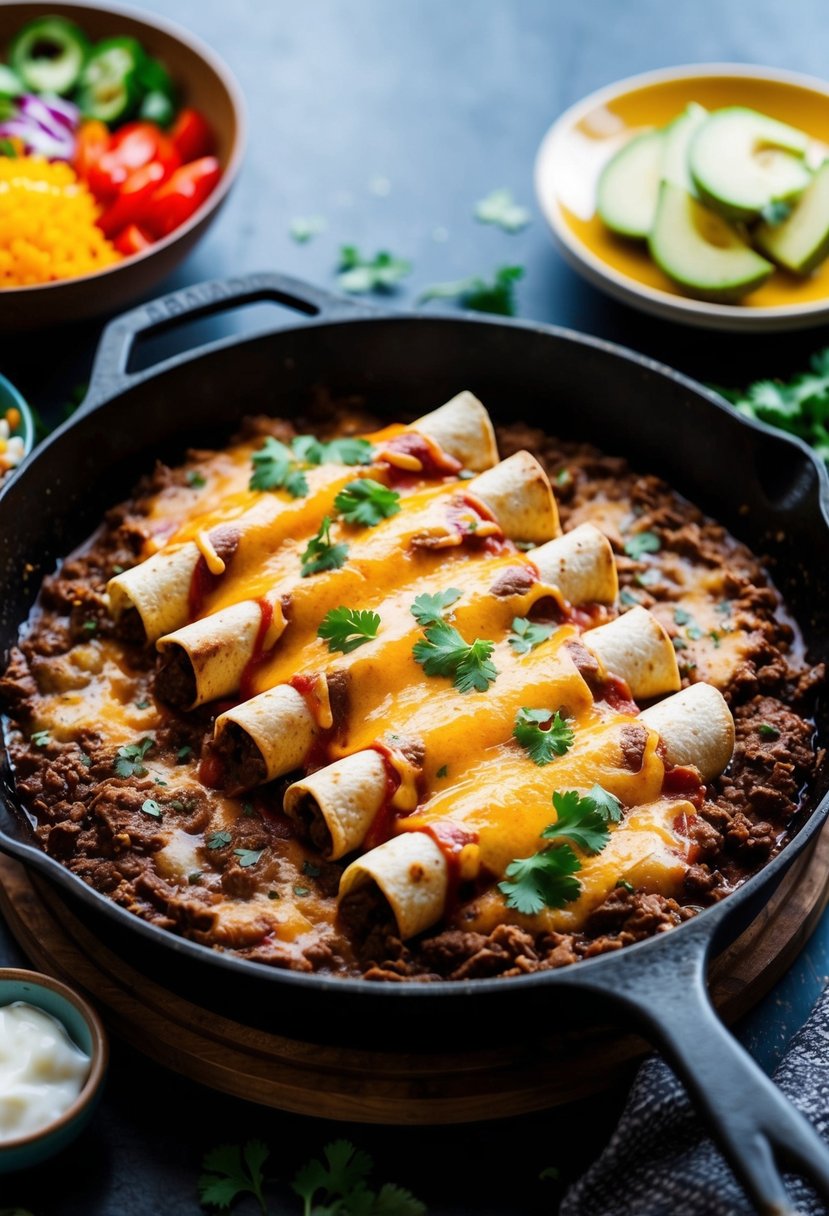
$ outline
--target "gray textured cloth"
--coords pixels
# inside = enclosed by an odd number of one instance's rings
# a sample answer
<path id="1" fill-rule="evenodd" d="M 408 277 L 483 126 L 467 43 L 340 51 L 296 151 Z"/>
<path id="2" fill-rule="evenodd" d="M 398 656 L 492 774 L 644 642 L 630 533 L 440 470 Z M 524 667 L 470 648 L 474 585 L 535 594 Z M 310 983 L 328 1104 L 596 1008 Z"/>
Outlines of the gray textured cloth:
<path id="1" fill-rule="evenodd" d="M 570 1188 L 560 1208 L 560 1216 L 751 1216 L 755 1213 L 717 1149 L 705 1135 L 681 1084 L 662 1059 L 650 1056 L 641 1067 L 618 1126 L 605 1150 L 583 1177 Z M 803 1029 L 795 1037 L 773 1078 L 782 1090 L 810 1120 L 825 1139 L 829 1139 L 829 987 L 825 989 Z M 827 1208 L 799 1178 L 787 1179 L 792 1203 L 802 1216 L 826 1216 Z"/>

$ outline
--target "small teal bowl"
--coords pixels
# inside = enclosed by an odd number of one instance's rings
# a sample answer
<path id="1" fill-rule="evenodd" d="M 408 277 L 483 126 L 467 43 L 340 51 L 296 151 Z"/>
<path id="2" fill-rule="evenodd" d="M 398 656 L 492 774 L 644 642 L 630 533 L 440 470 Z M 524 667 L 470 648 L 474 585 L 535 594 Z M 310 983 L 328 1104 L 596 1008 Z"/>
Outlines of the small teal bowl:
<path id="1" fill-rule="evenodd" d="M 86 1001 L 61 982 L 42 974 L 22 969 L 0 968 L 0 1008 L 19 1000 L 41 1009 L 61 1022 L 76 1045 L 90 1057 L 90 1071 L 82 1090 L 74 1102 L 64 1114 L 41 1129 L 10 1140 L 0 1141 L 0 1174 L 24 1169 L 37 1164 L 61 1151 L 78 1136 L 90 1120 L 101 1094 L 108 1060 L 108 1044 L 104 1029 L 96 1012 Z"/>
<path id="2" fill-rule="evenodd" d="M 33 415 L 30 407 L 15 386 L 4 376 L 0 374 L 0 418 L 4 418 L 8 409 L 15 408 L 19 411 L 21 418 L 20 424 L 11 434 L 23 437 L 24 445 L 24 458 L 29 455 L 35 443 L 36 431 Z M 0 483 L 4 477 L 0 472 Z"/>

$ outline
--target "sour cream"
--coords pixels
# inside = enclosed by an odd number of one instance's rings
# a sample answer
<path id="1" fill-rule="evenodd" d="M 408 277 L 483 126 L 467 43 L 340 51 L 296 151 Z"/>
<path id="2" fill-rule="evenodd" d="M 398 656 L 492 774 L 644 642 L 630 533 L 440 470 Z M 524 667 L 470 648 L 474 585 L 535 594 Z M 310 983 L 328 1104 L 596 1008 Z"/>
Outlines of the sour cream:
<path id="1" fill-rule="evenodd" d="M 81 1091 L 90 1069 L 90 1058 L 72 1042 L 63 1025 L 49 1014 L 24 1002 L 15 1002 L 0 1009 L 0 1142 L 11 1140 L 43 1129 L 67 1111 Z"/>

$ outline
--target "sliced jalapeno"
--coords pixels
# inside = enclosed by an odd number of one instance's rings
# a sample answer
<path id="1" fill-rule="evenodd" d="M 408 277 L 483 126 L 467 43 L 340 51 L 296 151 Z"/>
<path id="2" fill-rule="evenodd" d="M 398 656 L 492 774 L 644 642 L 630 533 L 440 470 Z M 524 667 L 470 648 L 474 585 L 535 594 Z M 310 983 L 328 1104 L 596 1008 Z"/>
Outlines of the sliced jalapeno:
<path id="1" fill-rule="evenodd" d="M 143 49 L 135 39 L 123 37 L 103 40 L 93 47 L 82 70 L 76 100 L 85 117 L 99 120 L 111 125 L 128 118 L 135 108 L 143 92 L 140 81 L 140 73 L 145 57 Z"/>
<path id="2" fill-rule="evenodd" d="M 12 41 L 9 54 L 11 66 L 29 92 L 65 95 L 73 89 L 80 77 L 89 48 L 89 42 L 83 31 L 71 21 L 58 16 L 47 16 L 30 22 L 21 29 Z"/>
<path id="3" fill-rule="evenodd" d="M 171 124 L 175 115 L 175 106 L 169 95 L 159 91 L 151 91 L 144 96 L 139 107 L 138 118 L 143 121 L 149 121 L 165 128 Z"/>
<path id="4" fill-rule="evenodd" d="M 20 95 L 26 91 L 23 83 L 19 76 L 10 68 L 4 64 L 0 64 L 0 98 L 6 99 L 15 97 Z"/>

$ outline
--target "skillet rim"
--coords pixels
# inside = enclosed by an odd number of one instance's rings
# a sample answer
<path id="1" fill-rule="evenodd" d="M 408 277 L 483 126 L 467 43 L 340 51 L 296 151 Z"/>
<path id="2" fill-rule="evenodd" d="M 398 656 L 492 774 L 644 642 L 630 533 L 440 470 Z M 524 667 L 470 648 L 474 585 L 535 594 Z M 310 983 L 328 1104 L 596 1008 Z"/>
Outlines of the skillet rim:
<path id="1" fill-rule="evenodd" d="M 614 958 L 642 958 L 664 941 L 676 942 L 675 955 L 701 943 L 706 953 L 715 945 L 724 925 L 768 886 L 770 890 L 823 827 L 829 814 L 828 792 L 777 855 L 729 896 L 665 934 L 654 936 L 612 952 L 582 960 L 573 966 L 515 976 L 457 981 L 441 980 L 407 984 L 376 983 L 359 977 L 297 972 L 250 960 L 191 940 L 145 920 L 110 900 L 36 845 L 9 837 L 0 823 L 0 850 L 32 866 L 89 908 L 171 956 L 184 956 L 195 964 L 209 964 L 225 974 L 309 993 L 339 992 L 353 1001 L 436 1000 L 449 997 L 492 996 L 513 990 L 525 992 L 552 984 L 568 988 L 590 987 L 613 975 Z M 797 437 L 740 414 L 713 390 L 651 357 L 608 340 L 550 324 L 514 318 L 482 316 L 469 317 L 446 311 L 419 313 L 376 308 L 314 291 L 317 297 L 331 302 L 333 309 L 306 315 L 290 328 L 323 329 L 344 324 L 451 324 L 456 327 L 490 327 L 534 333 L 596 350 L 639 367 L 686 390 L 738 425 L 765 436 L 783 448 L 794 448 L 816 476 L 809 491 L 829 535 L 829 472 L 810 447 Z M 73 416 L 56 428 L 0 487 L 0 506 L 39 459 L 73 429 L 133 388 L 221 351 L 290 331 L 276 327 L 244 336 L 232 335 L 172 356 L 137 373 L 120 372 L 97 379 L 98 355 L 106 340 L 107 330 L 98 347 L 86 400 Z M 178 318 L 172 316 L 147 325 L 147 307 L 142 306 L 122 315 L 108 327 L 123 326 L 131 339 L 173 328 Z M 6 795 L 16 797 L 4 742 L 0 739 L 3 768 L 0 791 L 5 813 L 16 819 L 19 813 L 7 805 Z M 296 287 L 300 299 L 305 285 L 280 275 L 281 283 Z"/>

